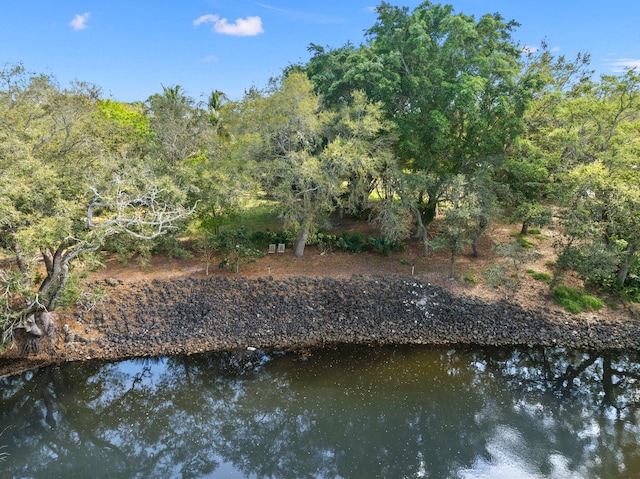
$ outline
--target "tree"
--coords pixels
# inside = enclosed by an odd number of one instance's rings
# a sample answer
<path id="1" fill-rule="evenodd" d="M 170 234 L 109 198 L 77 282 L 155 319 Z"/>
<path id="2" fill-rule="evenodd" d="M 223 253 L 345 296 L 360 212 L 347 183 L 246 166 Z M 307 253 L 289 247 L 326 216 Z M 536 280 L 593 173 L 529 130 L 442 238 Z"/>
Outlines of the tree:
<path id="1" fill-rule="evenodd" d="M 154 139 L 153 155 L 160 159 L 160 164 L 166 165 L 166 173 L 187 192 L 190 203 L 196 205 L 195 218 L 200 224 L 195 227 L 201 231 L 218 234 L 220 226 L 234 213 L 240 209 L 244 198 L 253 191 L 255 183 L 251 177 L 252 171 L 249 164 L 234 159 L 231 133 L 226 126 L 229 103 L 225 94 L 218 90 L 212 91 L 204 101 L 199 102 L 192 98 L 179 86 L 163 87 L 163 91 L 148 98 L 146 104 L 146 113 Z"/>
<path id="2" fill-rule="evenodd" d="M 472 249 L 472 256 L 477 259 L 480 255 L 478 241 L 496 219 L 501 215 L 503 210 L 498 203 L 498 194 L 499 186 L 491 177 L 488 172 L 478 172 L 473 181 L 468 183 L 466 188 L 475 205 L 470 211 L 470 216 L 467 229 Z"/>
<path id="3" fill-rule="evenodd" d="M 530 95 L 530 78 L 521 76 L 520 50 L 511 37 L 516 22 L 505 22 L 499 14 L 485 15 L 476 21 L 472 16 L 454 14 L 451 6 L 434 5 L 426 0 L 410 13 L 407 7 L 395 7 L 383 1 L 377 8 L 378 20 L 368 31 L 368 43 L 357 49 L 348 46 L 338 50 L 328 51 L 313 45 L 314 57 L 310 60 L 308 71 L 317 91 L 332 101 L 349 102 L 346 92 L 356 89 L 364 90 L 370 100 L 382 102 L 387 119 L 395 124 L 395 153 L 410 178 L 403 181 L 405 201 L 414 214 L 424 246 L 424 255 L 428 253 L 427 227 L 436 216 L 436 208 L 450 179 L 461 173 L 472 179 L 476 171 L 491 168 L 503 160 L 506 149 L 522 129 L 521 118 Z"/>
<path id="4" fill-rule="evenodd" d="M 511 211 L 511 221 L 521 221 L 521 234 L 527 234 L 529 226 L 545 226 L 552 221 L 552 209 L 550 205 L 554 175 L 563 169 L 562 149 L 558 144 L 559 132 L 565 122 L 562 112 L 566 99 L 576 95 L 585 83 L 589 82 L 592 73 L 589 69 L 589 55 L 580 53 L 571 62 L 563 56 L 555 57 L 543 41 L 540 49 L 525 56 L 522 78 L 527 80 L 531 86 L 530 92 L 532 96 L 523 115 L 524 129 L 508 150 L 506 160 L 493 174 L 495 180 L 504 187 L 499 191 L 503 205 Z"/>
<path id="5" fill-rule="evenodd" d="M 242 124 L 239 135 L 244 146 L 239 154 L 250 155 L 252 161 L 256 161 L 263 188 L 275 200 L 288 228 L 293 229 L 296 234 L 294 254 L 302 257 L 309 232 L 341 205 L 355 207 L 369 197 L 361 191 L 370 187 L 369 182 L 377 165 L 388 157 L 385 143 L 378 140 L 382 126 L 380 106 L 370 104 L 362 93 L 354 93 L 354 103 L 334 112 L 323 110 L 319 96 L 313 93 L 311 83 L 303 73 L 291 72 L 279 81 L 273 82 L 265 92 L 249 91 L 236 110 L 236 125 Z"/>
<path id="6" fill-rule="evenodd" d="M 539 258 L 539 254 L 533 250 L 526 248 L 518 241 L 514 241 L 509 243 L 497 243 L 495 246 L 496 253 L 505 260 L 506 265 L 496 263 L 492 265 L 483 272 L 491 287 L 501 290 L 504 295 L 504 299 L 508 300 L 510 295 L 514 296 L 520 288 L 522 283 L 521 272 L 524 265 Z"/>
<path id="7" fill-rule="evenodd" d="M 560 255 L 572 267 L 580 269 L 584 277 L 601 282 L 610 275 L 601 260 L 598 265 L 586 260 L 585 251 L 600 252 L 609 267 L 613 266 L 618 285 L 623 286 L 628 279 L 629 269 L 640 247 L 640 224 L 637 213 L 640 208 L 637 186 L 640 179 L 637 159 L 640 152 L 640 74 L 630 71 L 617 76 L 602 76 L 599 82 L 584 82 L 574 94 L 566 98 L 559 112 L 562 123 L 553 131 L 562 153 L 563 171 L 558 176 L 562 206 L 561 217 L 565 226 L 566 238 Z M 591 264 L 595 269 L 588 271 L 587 264 Z"/>
<path id="8" fill-rule="evenodd" d="M 450 182 L 445 191 L 445 200 L 442 204 L 442 218 L 439 224 L 439 235 L 434 241 L 434 247 L 448 249 L 450 253 L 450 279 L 455 280 L 455 261 L 466 245 L 471 244 L 473 249 L 473 257 L 479 257 L 477 242 L 480 237 L 488 228 L 498 213 L 495 196 L 488 178 L 477 178 L 473 184 L 463 175 L 457 175 Z"/>
<path id="9" fill-rule="evenodd" d="M 123 140 L 131 131 L 132 125 L 110 119 L 100 108 L 99 91 L 90 85 L 77 83 L 66 89 L 59 87 L 50 76 L 27 73 L 21 65 L 0 72 L 0 192 L 0 253 L 11 256 L 14 265 L 1 268 L 0 324 L 4 341 L 10 340 L 16 328 L 25 328 L 32 338 L 44 337 L 51 329 L 51 315 L 79 259 L 89 253 L 98 251 L 108 237 L 124 233 L 140 240 L 158 237 L 173 228 L 176 221 L 191 212 L 181 204 L 185 197 L 169 178 L 159 174 L 147 157 L 132 156 L 142 150 L 135 142 L 115 142 L 109 139 L 116 132 Z M 39 267 L 38 260 L 42 261 L 44 271 Z"/>
<path id="10" fill-rule="evenodd" d="M 434 244 L 434 248 L 442 248 L 450 250 L 450 271 L 449 280 L 455 280 L 455 261 L 466 245 L 470 243 L 471 239 L 469 235 L 469 224 L 472 216 L 478 216 L 479 205 L 476 195 L 468 195 L 465 191 L 466 181 L 463 175 L 458 175 L 453 180 L 448 188 L 447 201 L 444 208 L 444 216 L 440 224 L 440 232 Z"/>
<path id="11" fill-rule="evenodd" d="M 507 159 L 496 175 L 498 179 L 502 184 L 507 186 L 506 194 L 503 194 L 502 200 L 505 204 L 513 209 L 511 220 L 521 222 L 521 234 L 526 235 L 530 226 L 542 227 L 550 223 L 552 219 L 552 209 L 546 202 L 551 189 L 551 175 L 548 169 L 548 162 L 546 158 L 540 158 L 532 157 L 523 152 L 522 156 L 517 154 Z"/>

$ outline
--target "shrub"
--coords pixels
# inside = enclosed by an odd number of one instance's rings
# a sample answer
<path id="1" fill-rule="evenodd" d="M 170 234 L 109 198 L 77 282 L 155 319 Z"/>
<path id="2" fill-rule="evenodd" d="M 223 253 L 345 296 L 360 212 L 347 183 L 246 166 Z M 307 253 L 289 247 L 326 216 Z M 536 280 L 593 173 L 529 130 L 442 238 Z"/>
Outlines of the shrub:
<path id="1" fill-rule="evenodd" d="M 350 234 L 344 230 L 339 238 L 337 238 L 336 245 L 337 248 L 343 250 L 356 253 L 361 252 L 367 248 L 367 246 L 363 239 L 362 233 L 356 232 Z"/>
<path id="2" fill-rule="evenodd" d="M 478 284 L 479 280 L 473 275 L 469 273 L 466 273 L 463 279 L 465 280 L 463 281 L 473 284 Z"/>
<path id="3" fill-rule="evenodd" d="M 292 244 L 295 238 L 293 232 L 285 230 L 281 231 L 268 231 L 257 231 L 249 235 L 249 240 L 252 245 L 257 248 L 267 248 L 269 244 L 277 244 L 281 243 L 288 244 Z M 241 228 L 235 231 L 240 231 L 247 228 Z"/>
<path id="4" fill-rule="evenodd" d="M 520 285 L 520 281 L 517 275 L 509 273 L 508 269 L 501 265 L 493 264 L 483 272 L 483 274 L 492 288 L 500 290 L 504 296 L 504 299 L 507 300 L 516 293 Z"/>
<path id="5" fill-rule="evenodd" d="M 397 252 L 402 250 L 402 246 L 400 242 L 396 241 L 392 241 L 387 238 L 383 236 L 379 237 L 371 236 L 367 238 L 367 244 L 384 256 L 388 256 L 390 252 Z"/>
<path id="6" fill-rule="evenodd" d="M 216 235 L 207 234 L 201 246 L 201 251 L 215 252 L 221 254 L 223 258 L 218 267 L 234 270 L 236 273 L 241 265 L 254 262 L 256 258 L 262 257 L 266 254 L 255 246 L 254 235 L 250 233 L 246 227 L 242 227 L 236 230 L 224 230 Z M 260 240 L 265 240 L 262 236 Z"/>
<path id="7" fill-rule="evenodd" d="M 574 289 L 561 285 L 553 289 L 553 294 L 556 302 L 562 306 L 568 311 L 576 314 L 586 310 L 596 310 L 600 309 L 604 306 L 604 302 L 600 299 Z"/>

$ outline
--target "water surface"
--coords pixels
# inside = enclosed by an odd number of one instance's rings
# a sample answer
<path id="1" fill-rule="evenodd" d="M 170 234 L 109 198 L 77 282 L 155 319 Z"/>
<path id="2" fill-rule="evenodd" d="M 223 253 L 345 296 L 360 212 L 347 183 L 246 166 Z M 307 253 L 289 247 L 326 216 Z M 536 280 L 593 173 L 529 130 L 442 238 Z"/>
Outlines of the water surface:
<path id="1" fill-rule="evenodd" d="M 610 352 L 597 354 L 559 349 L 505 349 L 373 348 L 347 347 L 314 352 L 306 357 L 297 354 L 223 353 L 107 363 L 92 362 L 52 367 L 0 380 L 0 451 L 9 454 L 0 465 L 0 477 L 211 478 L 523 478 L 640 478 L 640 388 L 640 358 L 636 355 Z"/>

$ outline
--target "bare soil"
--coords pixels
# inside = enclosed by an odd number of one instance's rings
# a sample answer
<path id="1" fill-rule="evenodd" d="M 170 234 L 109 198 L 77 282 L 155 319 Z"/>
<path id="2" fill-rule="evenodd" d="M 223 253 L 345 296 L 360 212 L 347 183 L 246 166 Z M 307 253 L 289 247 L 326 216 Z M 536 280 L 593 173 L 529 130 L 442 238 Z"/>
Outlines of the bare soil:
<path id="1" fill-rule="evenodd" d="M 348 278 L 354 275 L 413 275 L 419 280 L 443 287 L 454 294 L 475 297 L 489 301 L 504 300 L 504 293 L 490 287 L 483 273 L 491 264 L 500 263 L 509 267 L 508 261 L 495 255 L 493 246 L 498 243 L 512 242 L 519 232 L 518 225 L 498 224 L 481 238 L 479 244 L 480 257 L 473 257 L 471 245 L 467 247 L 455 260 L 455 280 L 450 279 L 451 260 L 449 250 L 431 249 L 428 257 L 423 257 L 423 248 L 420 240 L 412 239 L 407 241 L 402 251 L 384 256 L 376 252 L 353 253 L 336 250 L 322 254 L 316 246 L 306 246 L 304 257 L 296 258 L 289 248 L 282 254 L 268 254 L 252 263 L 241 266 L 238 272 L 217 268 L 221 258 L 214 258 L 209 265 L 209 276 L 239 277 L 253 279 L 270 276 L 276 279 L 292 277 L 319 277 Z M 161 254 L 141 263 L 133 260 L 123 265 L 114 255 L 106 259 L 106 267 L 91 275 L 91 281 L 108 279 L 127 282 L 149 281 L 154 279 L 169 280 L 183 277 L 206 278 L 206 266 L 203 258 L 175 259 Z M 553 246 L 556 234 L 553 230 L 545 230 L 540 234 L 527 236 L 539 257 L 523 266 L 521 273 L 521 288 L 510 298 L 525 307 L 535 309 L 544 306 L 553 310 L 562 310 L 554 301 L 546 283 L 533 279 L 525 273 L 526 269 L 552 274 L 551 264 L 556 258 Z M 327 234 L 335 234 L 360 232 L 365 238 L 370 235 L 379 235 L 377 228 L 365 222 L 343 218 Z M 629 313 L 640 312 L 640 308 L 620 303 L 620 309 L 607 308 L 600 313 L 612 317 L 625 318 Z M 583 282 L 570 273 L 562 281 L 570 287 L 583 288 Z"/>

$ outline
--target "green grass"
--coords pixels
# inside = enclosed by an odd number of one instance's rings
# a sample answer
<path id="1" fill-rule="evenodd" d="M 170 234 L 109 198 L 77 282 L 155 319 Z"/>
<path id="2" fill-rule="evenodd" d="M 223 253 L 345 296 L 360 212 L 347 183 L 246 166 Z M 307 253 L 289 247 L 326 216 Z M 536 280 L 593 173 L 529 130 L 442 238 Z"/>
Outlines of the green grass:
<path id="1" fill-rule="evenodd" d="M 479 282 L 479 280 L 473 275 L 469 273 L 466 273 L 463 278 L 465 282 L 467 282 L 473 284 L 478 284 Z"/>
<path id="2" fill-rule="evenodd" d="M 282 229 L 282 221 L 278 219 L 277 215 L 273 210 L 271 205 L 264 204 L 249 208 L 239 213 L 229 220 L 222 228 L 226 230 L 233 230 L 245 227 L 252 231 L 278 231 Z"/>
<path id="3" fill-rule="evenodd" d="M 541 233 L 541 232 L 540 228 L 529 228 L 527 234 L 530 235 L 540 235 Z"/>
<path id="4" fill-rule="evenodd" d="M 535 247 L 536 246 L 535 243 L 533 243 L 529 241 L 525 238 L 524 237 L 520 237 L 519 240 L 520 245 L 524 248 L 527 249 L 531 249 Z"/>
<path id="5" fill-rule="evenodd" d="M 534 271 L 534 270 L 529 269 L 525 271 L 533 278 L 533 279 L 549 283 L 551 280 L 551 275 L 547 273 Z"/>
<path id="6" fill-rule="evenodd" d="M 562 306 L 568 311 L 576 314 L 586 310 L 594 311 L 602 308 L 606 304 L 602 300 L 578 290 L 561 285 L 553 289 L 553 294 L 556 302 Z"/>
<path id="7" fill-rule="evenodd" d="M 511 237 L 516 238 L 518 242 L 523 248 L 528 249 L 534 248 L 536 244 L 530 241 L 523 235 L 518 232 L 514 232 L 510 234 Z"/>

